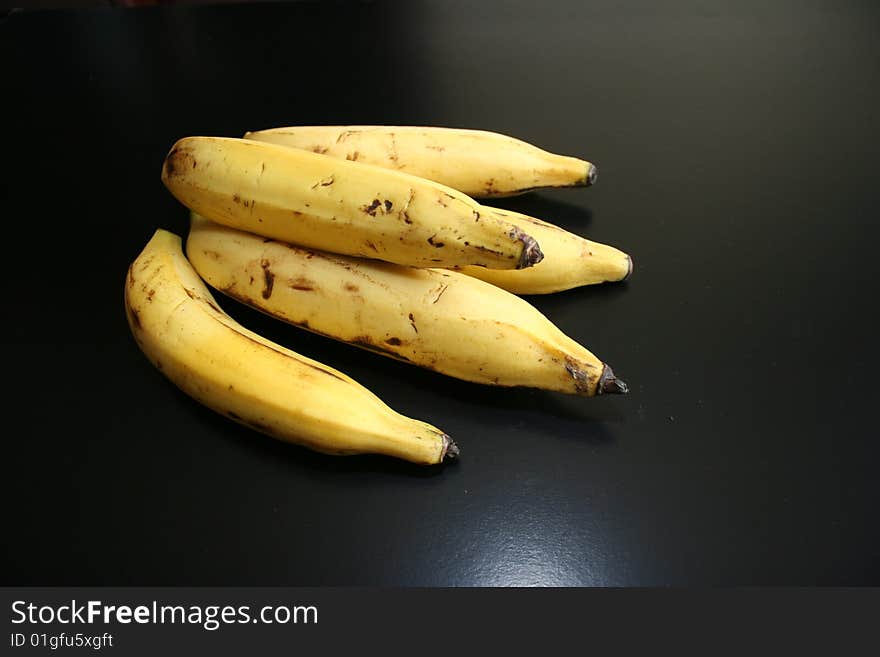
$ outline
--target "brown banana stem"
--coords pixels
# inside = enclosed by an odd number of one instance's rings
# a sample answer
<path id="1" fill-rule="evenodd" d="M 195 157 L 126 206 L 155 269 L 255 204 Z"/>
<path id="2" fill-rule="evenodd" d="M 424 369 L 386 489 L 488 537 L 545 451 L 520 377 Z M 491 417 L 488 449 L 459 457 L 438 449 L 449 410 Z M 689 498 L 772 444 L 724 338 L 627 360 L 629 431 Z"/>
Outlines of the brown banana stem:
<path id="1" fill-rule="evenodd" d="M 510 233 L 511 238 L 522 242 L 524 246 L 517 268 L 522 269 L 536 265 L 543 260 L 544 256 L 537 241 L 529 235 L 522 231 L 518 228 L 514 228 Z"/>
<path id="2" fill-rule="evenodd" d="M 596 183 L 598 173 L 597 168 L 594 164 L 590 163 L 587 174 L 585 186 L 590 186 Z"/>
<path id="3" fill-rule="evenodd" d="M 460 454 L 460 451 L 456 443 L 452 441 L 448 435 L 444 434 L 443 437 L 443 451 L 440 461 L 453 460 L 458 458 Z"/>
<path id="4" fill-rule="evenodd" d="M 598 383 L 597 394 L 625 394 L 629 391 L 626 383 L 620 379 L 616 378 L 610 366 L 604 364 L 602 373 Z"/>

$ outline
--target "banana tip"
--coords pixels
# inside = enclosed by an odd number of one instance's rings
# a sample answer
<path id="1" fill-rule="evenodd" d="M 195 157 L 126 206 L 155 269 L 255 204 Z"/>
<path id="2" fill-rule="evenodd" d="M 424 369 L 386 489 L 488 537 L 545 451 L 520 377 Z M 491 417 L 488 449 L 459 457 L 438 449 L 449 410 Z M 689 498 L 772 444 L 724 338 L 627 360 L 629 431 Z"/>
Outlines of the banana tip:
<path id="1" fill-rule="evenodd" d="M 629 388 L 625 382 L 615 376 L 611 367 L 605 364 L 601 375 L 599 379 L 597 390 L 597 394 L 625 394 L 629 392 Z"/>
<path id="2" fill-rule="evenodd" d="M 444 434 L 443 437 L 443 453 L 440 461 L 455 460 L 459 457 L 460 453 L 459 447 L 456 444 L 448 435 Z"/>
<path id="3" fill-rule="evenodd" d="M 631 256 L 627 254 L 627 271 L 625 275 L 621 280 L 624 281 L 628 280 L 632 274 L 633 270 L 633 261 Z"/>
<path id="4" fill-rule="evenodd" d="M 585 186 L 590 186 L 596 183 L 597 178 L 598 174 L 597 168 L 593 163 L 588 163 Z"/>
<path id="5" fill-rule="evenodd" d="M 523 249 L 519 261 L 517 265 L 517 269 L 524 269 L 535 265 L 542 261 L 544 256 L 539 244 L 534 238 L 517 228 L 510 232 L 512 238 L 523 243 Z"/>

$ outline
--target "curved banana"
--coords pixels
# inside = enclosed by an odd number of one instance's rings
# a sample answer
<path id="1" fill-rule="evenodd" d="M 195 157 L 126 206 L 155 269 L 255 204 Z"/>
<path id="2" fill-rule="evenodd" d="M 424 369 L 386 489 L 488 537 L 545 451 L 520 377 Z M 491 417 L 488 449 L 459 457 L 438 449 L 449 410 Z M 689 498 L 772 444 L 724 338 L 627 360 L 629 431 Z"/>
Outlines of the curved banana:
<path id="1" fill-rule="evenodd" d="M 489 131 L 434 127 L 404 126 L 292 126 L 245 133 L 245 138 L 295 147 L 344 159 L 395 169 L 435 181 L 474 197 L 492 197 L 513 195 L 539 188 L 585 186 L 595 183 L 597 172 L 594 164 L 577 158 L 550 153 L 521 140 Z"/>
<path id="2" fill-rule="evenodd" d="M 611 246 L 585 239 L 554 225 L 520 213 L 482 206 L 487 210 L 518 226 L 540 242 L 545 258 L 535 266 L 522 270 L 490 270 L 482 267 L 466 266 L 455 269 L 461 272 L 488 282 L 515 294 L 548 294 L 587 285 L 626 280 L 632 273 L 632 260 L 629 255 Z"/>
<path id="3" fill-rule="evenodd" d="M 626 385 L 615 377 L 610 367 L 566 335 L 527 301 L 483 281 L 444 269 L 416 269 L 308 250 L 225 227 L 194 215 L 186 245 L 187 256 L 198 274 L 213 287 L 242 302 L 289 323 L 391 357 L 468 381 L 501 386 L 525 386 L 582 395 L 626 392 Z"/>
<path id="4" fill-rule="evenodd" d="M 241 326 L 221 310 L 184 255 L 178 235 L 159 229 L 129 268 L 125 288 L 125 308 L 132 334 L 143 352 L 162 373 L 187 394 L 221 414 L 268 435 L 330 454 L 380 453 L 422 464 L 434 464 L 457 455 L 459 450 L 442 431 L 426 423 L 400 415 L 365 388 L 342 373 L 271 342 Z"/>
<path id="5" fill-rule="evenodd" d="M 448 267 L 468 264 L 503 269 L 523 268 L 534 265 L 543 258 L 537 242 L 518 228 L 483 210 L 477 202 L 456 190 L 408 174 L 310 152 L 252 140 L 212 137 L 190 137 L 179 140 L 167 155 L 162 170 L 162 180 L 175 197 L 192 210 L 225 225 L 312 248 L 422 267 Z"/>

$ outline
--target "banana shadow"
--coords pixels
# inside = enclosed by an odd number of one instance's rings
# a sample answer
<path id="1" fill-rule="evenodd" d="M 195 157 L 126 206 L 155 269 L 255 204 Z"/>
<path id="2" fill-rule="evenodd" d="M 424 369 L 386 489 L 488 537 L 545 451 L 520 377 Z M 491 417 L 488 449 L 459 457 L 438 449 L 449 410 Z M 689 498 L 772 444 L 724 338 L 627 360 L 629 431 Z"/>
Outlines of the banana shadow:
<path id="1" fill-rule="evenodd" d="M 608 428 L 608 422 L 621 422 L 626 418 L 617 407 L 606 403 L 608 399 L 575 397 L 549 391 L 524 388 L 500 388 L 462 381 L 440 375 L 423 382 L 418 380 L 423 377 L 413 377 L 414 388 L 421 389 L 424 384 L 425 395 L 432 395 L 438 398 L 438 405 L 444 406 L 453 405 L 468 407 L 471 412 L 513 419 L 518 423 L 523 422 L 526 431 L 538 430 L 562 439 L 598 445 L 612 443 L 615 439 L 614 432 Z"/>
<path id="2" fill-rule="evenodd" d="M 583 314 L 585 323 L 594 322 L 596 317 L 601 317 L 608 314 L 609 302 L 622 298 L 630 289 L 631 279 L 622 281 L 610 282 L 579 287 L 550 294 L 520 295 L 543 314 L 551 318 L 570 313 L 572 308 L 576 308 L 578 315 Z"/>
<path id="3" fill-rule="evenodd" d="M 519 196 L 483 199 L 478 200 L 486 206 L 509 210 L 534 217 L 561 227 L 573 233 L 583 235 L 584 230 L 591 224 L 593 216 L 592 210 L 581 205 L 559 200 L 548 195 L 534 192 Z"/>

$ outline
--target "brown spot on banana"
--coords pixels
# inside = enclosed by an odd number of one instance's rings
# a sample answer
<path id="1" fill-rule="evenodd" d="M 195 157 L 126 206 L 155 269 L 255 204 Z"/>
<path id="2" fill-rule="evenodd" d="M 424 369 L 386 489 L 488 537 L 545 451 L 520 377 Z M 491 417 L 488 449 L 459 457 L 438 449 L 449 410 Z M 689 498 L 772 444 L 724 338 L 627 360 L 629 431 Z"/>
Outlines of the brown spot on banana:
<path id="1" fill-rule="evenodd" d="M 481 245 L 474 245 L 474 248 L 479 251 L 491 254 L 499 257 L 504 255 L 502 252 L 495 250 L 489 248 Z"/>
<path id="2" fill-rule="evenodd" d="M 390 143 L 389 160 L 394 163 L 395 166 L 399 167 L 399 158 L 396 141 L 395 133 L 391 132 L 389 135 L 390 139 Z"/>
<path id="3" fill-rule="evenodd" d="M 344 283 L 344 288 L 346 291 L 353 292 L 359 292 L 359 289 L 360 290 L 358 286 L 349 282 Z"/>
<path id="4" fill-rule="evenodd" d="M 335 180 L 335 176 L 331 174 L 331 175 L 324 179 L 317 182 L 311 186 L 311 189 L 315 189 L 320 186 L 321 187 L 326 187 L 334 184 Z"/>
<path id="5" fill-rule="evenodd" d="M 162 165 L 162 178 L 170 178 L 177 175 L 179 167 L 178 162 L 179 162 L 178 149 L 174 148 L 165 157 L 165 161 Z"/>
<path id="6" fill-rule="evenodd" d="M 264 275 L 264 286 L 261 294 L 262 294 L 263 299 L 270 299 L 273 289 L 275 275 L 270 268 L 270 263 L 267 259 L 263 259 L 260 264 Z"/>
<path id="7" fill-rule="evenodd" d="M 364 349 L 381 355 L 390 357 L 403 362 L 412 362 L 408 358 L 393 350 L 387 349 L 380 345 L 375 344 L 369 336 L 362 335 L 344 341 Z"/>
<path id="8" fill-rule="evenodd" d="M 387 345 L 388 344 L 394 346 L 399 346 L 403 343 L 402 342 L 399 338 L 395 337 L 391 337 L 385 341 Z"/>
<path id="9" fill-rule="evenodd" d="M 565 369 L 573 379 L 575 390 L 578 394 L 589 395 L 595 394 L 594 389 L 590 382 L 590 376 L 586 370 L 585 365 L 566 357 L 565 364 Z"/>
<path id="10" fill-rule="evenodd" d="M 300 277 L 290 282 L 288 285 L 291 289 L 302 291 L 312 291 L 315 289 L 315 285 L 314 281 L 304 277 Z"/>
<path id="11" fill-rule="evenodd" d="M 627 384 L 615 376 L 609 365 L 603 363 L 601 373 L 596 379 L 595 372 L 589 372 L 596 368 L 588 363 L 580 363 L 566 356 L 565 363 L 565 368 L 573 379 L 576 393 L 588 396 L 604 394 L 625 394 L 629 391 Z M 596 382 L 592 383 L 595 378 Z"/>
<path id="12" fill-rule="evenodd" d="M 418 334 L 418 329 L 415 321 L 413 313 L 409 313 L 408 317 L 411 325 L 416 334 L 417 332 Z"/>
<path id="13" fill-rule="evenodd" d="M 367 214 L 374 217 L 376 216 L 376 212 L 380 205 L 381 205 L 381 201 L 378 199 L 374 199 L 371 204 L 362 206 L 362 211 Z"/>
<path id="14" fill-rule="evenodd" d="M 187 150 L 179 147 L 175 147 L 168 153 L 163 164 L 162 177 L 166 179 L 180 175 L 187 169 L 195 168 L 196 162 L 191 153 Z"/>
<path id="15" fill-rule="evenodd" d="M 152 264 L 154 257 L 155 256 L 151 255 L 144 259 L 144 260 L 141 264 L 139 271 L 143 272 L 147 270 Z"/>

